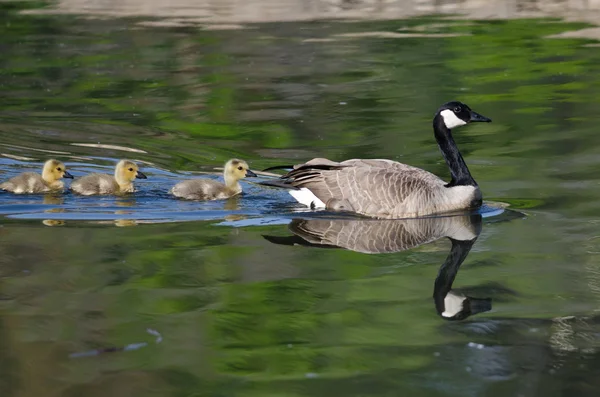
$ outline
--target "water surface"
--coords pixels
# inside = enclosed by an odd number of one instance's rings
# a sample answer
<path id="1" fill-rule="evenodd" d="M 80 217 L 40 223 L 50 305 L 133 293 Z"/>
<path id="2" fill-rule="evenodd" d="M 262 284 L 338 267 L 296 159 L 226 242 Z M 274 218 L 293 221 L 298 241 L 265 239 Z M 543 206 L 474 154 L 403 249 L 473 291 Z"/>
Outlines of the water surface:
<path id="1" fill-rule="evenodd" d="M 590 40 L 546 38 L 587 26 L 553 19 L 498 21 L 456 20 L 439 17 L 363 22 L 332 21 L 252 24 L 241 30 L 205 31 L 191 27 L 143 28 L 136 19 L 91 20 L 73 16 L 19 14 L 22 3 L 0 3 L 0 180 L 38 169 L 47 157 L 62 159 L 76 177 L 92 171 L 110 172 L 119 158 L 136 159 L 149 179 L 137 181 L 137 194 L 123 198 L 0 194 L 0 390 L 3 396 L 252 396 L 412 395 L 417 396 L 595 396 L 600 385 L 600 325 L 597 313 L 600 296 L 598 169 L 600 82 L 600 49 Z M 428 236 L 410 249 L 368 254 L 357 247 L 303 240 L 292 227 L 303 221 L 344 223 L 347 218 L 303 210 L 284 192 L 244 182 L 245 195 L 229 201 L 198 203 L 172 199 L 166 192 L 177 180 L 207 172 L 214 179 L 227 158 L 243 157 L 255 171 L 277 164 L 293 164 L 319 156 L 337 160 L 359 157 L 390 158 L 449 177 L 431 131 L 431 118 L 440 104 L 453 99 L 461 100 L 494 122 L 456 130 L 455 139 L 491 207 L 479 214 L 435 221 L 426 234 L 416 221 L 403 221 L 404 232 Z M 450 291 L 457 296 L 491 300 L 491 309 L 456 320 L 443 315 L 438 304 Z M 448 261 L 454 249 L 440 224 L 457 221 L 462 229 L 463 262 Z M 78 353 L 145 342 L 135 350 L 72 357 Z M 372 241 L 388 227 L 373 222 L 369 229 L 349 229 Z M 495 203 L 507 203 L 507 210 L 492 212 Z"/>

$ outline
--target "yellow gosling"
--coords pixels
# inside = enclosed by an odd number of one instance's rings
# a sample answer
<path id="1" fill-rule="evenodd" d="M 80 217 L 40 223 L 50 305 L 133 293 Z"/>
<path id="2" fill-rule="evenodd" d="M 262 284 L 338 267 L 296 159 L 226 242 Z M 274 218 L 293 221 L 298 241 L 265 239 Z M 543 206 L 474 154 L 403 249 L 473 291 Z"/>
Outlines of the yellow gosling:
<path id="1" fill-rule="evenodd" d="M 65 165 L 61 161 L 50 159 L 45 162 L 41 175 L 33 172 L 22 173 L 5 182 L 0 184 L 0 190 L 3 190 L 18 194 L 30 194 L 63 191 L 64 185 L 62 178 L 74 178 L 66 169 Z"/>
<path id="2" fill-rule="evenodd" d="M 231 159 L 225 164 L 224 171 L 224 178 L 225 184 L 209 179 L 195 179 L 183 181 L 175 185 L 170 191 L 174 196 L 185 199 L 192 200 L 213 200 L 226 199 L 242 193 L 242 188 L 238 181 L 246 177 L 256 177 L 257 175 L 249 169 L 248 165 L 245 161 L 238 159 Z"/>
<path id="3" fill-rule="evenodd" d="M 136 178 L 143 179 L 147 178 L 143 173 L 139 171 L 137 164 L 129 160 L 120 160 L 116 166 L 114 176 L 106 174 L 93 173 L 77 179 L 71 184 L 71 189 L 76 193 L 83 195 L 106 195 L 127 193 L 131 193 L 135 191 L 133 182 Z"/>

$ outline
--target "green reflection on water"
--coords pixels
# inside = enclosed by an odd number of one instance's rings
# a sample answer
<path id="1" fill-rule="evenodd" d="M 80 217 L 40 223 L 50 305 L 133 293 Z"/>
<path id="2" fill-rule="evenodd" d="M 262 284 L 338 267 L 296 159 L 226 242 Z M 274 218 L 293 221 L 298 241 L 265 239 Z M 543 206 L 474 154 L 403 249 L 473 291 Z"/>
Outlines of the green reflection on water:
<path id="1" fill-rule="evenodd" d="M 0 42 L 2 142 L 2 152 L 43 158 L 35 149 L 68 151 L 68 156 L 99 156 L 88 162 L 106 163 L 124 153 L 69 146 L 74 142 L 119 144 L 147 151 L 135 157 L 151 162 L 156 169 L 187 170 L 220 165 L 232 155 L 251 160 L 254 168 L 324 156 L 337 160 L 354 157 L 393 158 L 447 176 L 430 130 L 430 115 L 446 100 L 459 98 L 495 122 L 458 132 L 455 137 L 485 195 L 531 212 L 529 220 L 487 225 L 458 279 L 459 286 L 480 286 L 499 310 L 473 319 L 484 328 L 508 324 L 509 330 L 475 333 L 466 325 L 448 325 L 436 315 L 431 300 L 432 283 L 448 247 L 440 242 L 402 253 L 370 256 L 348 251 L 274 246 L 262 239 L 264 232 L 285 234 L 284 226 L 264 226 L 235 229 L 204 222 L 147 225 L 119 228 L 66 221 L 62 228 L 48 228 L 37 222 L 3 218 L 0 231 L 1 314 L 3 395 L 34 396 L 51 389 L 58 395 L 127 394 L 192 396 L 213 395 L 361 395 L 375 394 L 458 395 L 468 386 L 491 395 L 515 395 L 523 386 L 516 377 L 500 381 L 467 373 L 477 355 L 463 346 L 474 340 L 494 347 L 486 362 L 508 361 L 501 369 L 551 384 L 554 377 L 585 393 L 587 389 L 562 374 L 552 377 L 543 368 L 563 361 L 552 358 L 553 335 L 561 335 L 551 318 L 573 314 L 591 315 L 597 303 L 597 260 L 591 241 L 584 249 L 577 243 L 594 235 L 597 215 L 598 123 L 600 51 L 582 46 L 585 40 L 550 40 L 543 37 L 583 25 L 550 20 L 482 21 L 438 23 L 439 18 L 351 23 L 267 24 L 243 31 L 206 32 L 187 29 L 122 29 L 134 26 L 132 21 L 84 21 L 69 17 L 19 15 L 17 3 L 0 3 Z M 157 328 L 166 336 L 162 344 L 132 352 L 68 362 L 69 352 L 144 340 L 146 327 Z M 392 39 L 338 37 L 345 32 L 395 31 L 467 34 L 461 37 Z M 575 359 L 576 350 L 560 350 L 592 385 L 598 342 L 586 331 L 578 342 L 591 351 L 589 361 Z M 334 38 L 331 42 L 303 41 L 312 38 Z"/>

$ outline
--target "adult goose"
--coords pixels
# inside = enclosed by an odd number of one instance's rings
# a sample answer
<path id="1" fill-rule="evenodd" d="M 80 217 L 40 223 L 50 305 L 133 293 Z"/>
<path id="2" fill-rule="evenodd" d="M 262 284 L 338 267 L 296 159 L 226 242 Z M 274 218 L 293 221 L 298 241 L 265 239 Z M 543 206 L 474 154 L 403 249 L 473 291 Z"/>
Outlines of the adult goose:
<path id="1" fill-rule="evenodd" d="M 434 135 L 447 164 L 452 178 L 449 184 L 428 171 L 390 160 L 380 159 L 354 159 L 338 162 L 322 158 L 316 158 L 299 165 L 270 167 L 265 170 L 292 168 L 292 170 L 277 180 L 260 182 L 264 185 L 287 188 L 292 196 L 300 203 L 313 208 L 324 208 L 334 211 L 346 211 L 382 219 L 390 219 L 416 217 L 478 207 L 482 204 L 482 195 L 478 185 L 473 178 L 455 143 L 451 133 L 452 129 L 474 122 L 490 122 L 491 120 L 471 110 L 468 105 L 453 100 L 440 107 L 433 119 Z"/>

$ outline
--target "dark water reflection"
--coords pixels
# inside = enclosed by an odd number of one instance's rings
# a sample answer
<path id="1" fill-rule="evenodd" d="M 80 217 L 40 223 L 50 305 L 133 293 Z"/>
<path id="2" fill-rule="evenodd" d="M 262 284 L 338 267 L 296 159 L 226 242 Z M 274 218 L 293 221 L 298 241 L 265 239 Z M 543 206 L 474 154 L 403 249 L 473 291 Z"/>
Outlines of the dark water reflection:
<path id="1" fill-rule="evenodd" d="M 545 38 L 588 25 L 551 20 L 479 21 L 430 17 L 402 20 L 254 24 L 246 30 L 205 31 L 190 27 L 142 28 L 135 19 L 88 20 L 73 16 L 27 15 L 16 12 L 33 4 L 0 2 L 0 181 L 24 171 L 38 171 L 48 156 L 64 160 L 75 177 L 93 171 L 110 172 L 121 157 L 136 159 L 149 179 L 136 182 L 139 192 L 128 198 L 0 194 L 0 391 L 3 396 L 196 396 L 235 395 L 352 396 L 375 395 L 454 396 L 595 396 L 600 385 L 600 324 L 597 314 L 600 298 L 598 146 L 600 52 L 591 40 Z M 254 170 L 320 156 L 338 160 L 356 157 L 391 158 L 446 176 L 448 172 L 433 139 L 430 116 L 448 99 L 460 99 L 495 120 L 490 125 L 466 127 L 455 138 L 487 201 L 509 203 L 507 211 L 478 219 L 473 247 L 447 241 L 448 233 L 436 233 L 390 252 L 370 254 L 337 241 L 325 242 L 339 248 L 321 249 L 319 241 L 295 233 L 288 224 L 331 222 L 331 214 L 308 212 L 296 207 L 287 193 L 243 182 L 246 195 L 229 201 L 198 203 L 172 199 L 166 192 L 179 179 L 206 172 L 216 179 L 227 158 L 245 158 Z M 492 300 L 493 308 L 459 321 L 443 321 L 447 295 Z M 144 342 L 149 344 L 137 350 L 72 359 L 71 353 Z M 158 345 L 146 329 L 158 330 L 164 339 Z M 274 244 L 262 236 L 302 245 Z M 430 220 L 433 231 L 445 221 Z M 335 223 L 358 222 L 335 217 Z"/>
<path id="2" fill-rule="evenodd" d="M 491 300 L 487 298 L 474 298 L 452 291 L 452 286 L 461 265 L 466 258 L 481 231 L 482 215 L 478 215 L 437 217 L 420 219 L 398 220 L 312 219 L 293 219 L 289 226 L 295 237 L 264 236 L 269 242 L 291 246 L 298 245 L 326 248 L 343 248 L 357 252 L 373 254 L 378 253 L 391 253 L 403 251 L 446 237 L 451 241 L 451 248 L 435 279 L 433 295 L 436 311 L 444 318 L 450 320 L 463 320 L 471 315 L 491 310 Z"/>

